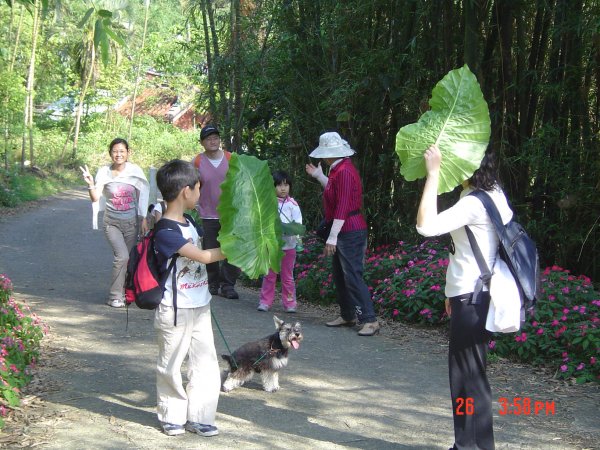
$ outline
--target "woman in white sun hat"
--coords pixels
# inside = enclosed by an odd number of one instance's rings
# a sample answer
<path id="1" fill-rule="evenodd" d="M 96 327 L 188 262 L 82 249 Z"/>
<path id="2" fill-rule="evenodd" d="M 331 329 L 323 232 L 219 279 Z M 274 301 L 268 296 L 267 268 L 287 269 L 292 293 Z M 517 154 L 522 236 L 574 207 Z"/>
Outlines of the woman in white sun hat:
<path id="1" fill-rule="evenodd" d="M 362 336 L 372 336 L 378 333 L 380 327 L 376 317 L 369 290 L 363 279 L 364 266 L 363 262 L 367 244 L 367 224 L 361 212 L 362 204 L 362 185 L 360 177 L 350 158 L 355 152 L 337 132 L 327 132 L 320 136 L 319 145 L 310 155 L 310 157 L 323 160 L 330 168 L 329 177 L 324 175 L 320 163 L 316 166 L 309 164 L 305 165 L 307 173 L 319 181 L 324 188 L 323 201 L 325 220 L 332 221 L 331 230 L 325 244 L 324 255 L 332 256 L 333 278 L 336 288 L 337 301 L 340 307 L 340 317 L 325 324 L 330 327 L 353 326 L 358 320 L 362 327 L 358 333 Z"/>

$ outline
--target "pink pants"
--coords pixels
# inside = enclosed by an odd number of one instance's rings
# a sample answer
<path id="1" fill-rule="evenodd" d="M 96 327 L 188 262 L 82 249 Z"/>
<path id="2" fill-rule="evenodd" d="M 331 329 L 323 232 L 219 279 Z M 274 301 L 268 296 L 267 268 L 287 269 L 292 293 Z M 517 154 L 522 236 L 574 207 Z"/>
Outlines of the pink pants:
<path id="1" fill-rule="evenodd" d="M 293 272 L 296 256 L 296 249 L 284 250 L 284 256 L 281 263 L 281 271 L 280 275 L 282 290 L 282 303 L 284 308 L 296 307 L 296 294 L 294 277 Z M 273 303 L 274 299 L 277 274 L 270 269 L 269 272 L 263 279 L 260 297 L 260 303 L 270 307 Z"/>

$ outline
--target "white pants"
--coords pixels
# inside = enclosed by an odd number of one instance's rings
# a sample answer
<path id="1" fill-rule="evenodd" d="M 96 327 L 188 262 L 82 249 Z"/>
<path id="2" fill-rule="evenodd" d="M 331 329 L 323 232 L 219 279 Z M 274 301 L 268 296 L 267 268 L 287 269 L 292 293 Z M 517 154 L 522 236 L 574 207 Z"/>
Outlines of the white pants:
<path id="1" fill-rule="evenodd" d="M 186 421 L 214 425 L 220 389 L 220 375 L 212 329 L 210 305 L 198 308 L 179 308 L 177 312 L 177 326 L 174 326 L 174 311 L 172 307 L 161 305 L 156 309 L 154 326 L 157 331 L 159 352 L 157 364 L 157 413 L 159 421 L 183 426 Z M 181 369 L 186 356 L 188 356 L 187 385 L 184 390 Z"/>

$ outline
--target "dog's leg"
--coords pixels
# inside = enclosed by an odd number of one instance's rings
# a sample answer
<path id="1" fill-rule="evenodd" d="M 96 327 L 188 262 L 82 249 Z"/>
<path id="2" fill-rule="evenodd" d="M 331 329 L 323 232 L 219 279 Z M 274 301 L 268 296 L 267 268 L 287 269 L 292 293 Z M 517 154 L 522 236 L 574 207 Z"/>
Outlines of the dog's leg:
<path id="1" fill-rule="evenodd" d="M 263 389 L 268 392 L 274 392 L 279 390 L 278 373 L 277 371 L 267 370 L 262 370 L 261 374 Z"/>
<path id="2" fill-rule="evenodd" d="M 230 372 L 222 386 L 222 390 L 225 392 L 228 392 L 234 389 L 243 385 L 244 383 L 252 378 L 253 373 L 243 368 L 239 368 L 234 372 Z"/>

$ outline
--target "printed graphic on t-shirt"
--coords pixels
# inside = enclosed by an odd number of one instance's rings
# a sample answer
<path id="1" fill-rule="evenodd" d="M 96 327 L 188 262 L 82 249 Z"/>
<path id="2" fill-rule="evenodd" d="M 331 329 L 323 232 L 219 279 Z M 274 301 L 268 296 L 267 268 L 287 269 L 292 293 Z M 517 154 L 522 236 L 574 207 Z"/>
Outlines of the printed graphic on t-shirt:
<path id="1" fill-rule="evenodd" d="M 177 304 L 178 308 L 192 308 L 201 307 L 208 304 L 211 298 L 208 288 L 208 282 L 206 268 L 204 264 L 189 259 L 180 255 L 176 261 Z M 173 255 L 188 243 L 201 248 L 199 236 L 194 227 L 190 224 L 184 226 L 177 222 L 162 218 L 168 228 L 158 232 L 155 241 L 157 252 L 162 255 Z M 172 274 L 169 274 L 162 304 L 172 306 Z M 163 265 L 166 269 L 170 260 L 166 260 Z"/>
<path id="2" fill-rule="evenodd" d="M 180 257 L 177 263 L 181 262 L 181 268 L 177 275 L 177 281 L 179 289 L 183 291 L 185 290 L 194 289 L 208 284 L 206 270 L 206 266 L 203 264 L 185 257 Z M 194 244 L 192 239 L 190 237 L 187 242 Z"/>
<path id="3" fill-rule="evenodd" d="M 129 184 L 117 182 L 112 182 L 105 185 L 106 209 L 109 211 L 120 215 L 136 209 L 136 192 L 135 187 Z"/>

